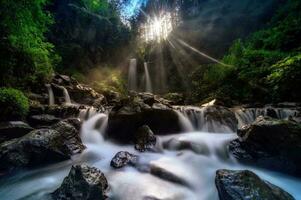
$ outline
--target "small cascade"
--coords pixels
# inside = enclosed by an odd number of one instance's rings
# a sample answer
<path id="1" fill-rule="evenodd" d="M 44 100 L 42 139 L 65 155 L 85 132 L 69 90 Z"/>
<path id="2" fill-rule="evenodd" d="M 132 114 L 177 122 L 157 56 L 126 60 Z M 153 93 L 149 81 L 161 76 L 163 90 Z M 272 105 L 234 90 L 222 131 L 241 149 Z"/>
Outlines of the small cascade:
<path id="1" fill-rule="evenodd" d="M 99 113 L 103 113 L 104 112 L 100 111 L 94 107 L 92 106 L 93 107 L 88 107 L 80 110 L 78 118 L 83 121 L 85 121 L 89 119 Z"/>
<path id="2" fill-rule="evenodd" d="M 297 109 L 285 108 L 277 108 L 269 107 L 266 107 L 262 108 L 242 108 L 234 109 L 235 114 L 238 121 L 238 126 L 241 127 L 247 124 L 249 124 L 253 123 L 256 119 L 257 117 L 262 116 L 268 116 L 279 119 L 288 119 L 292 117 L 296 117 L 297 116 L 299 112 Z"/>
<path id="3" fill-rule="evenodd" d="M 176 112 L 178 116 L 179 122 L 182 128 L 182 131 L 187 132 L 193 132 L 195 129 L 188 117 L 186 116 L 181 112 L 177 110 L 174 112 Z"/>
<path id="4" fill-rule="evenodd" d="M 103 136 L 107 127 L 108 117 L 106 114 L 101 113 L 95 115 L 88 120 L 82 125 L 81 134 L 81 138 L 84 144 L 100 144 L 104 142 Z"/>
<path id="5" fill-rule="evenodd" d="M 46 84 L 47 90 L 48 90 L 49 100 L 49 105 L 51 106 L 55 104 L 54 94 L 52 88 L 50 84 Z"/>
<path id="6" fill-rule="evenodd" d="M 71 99 L 67 89 L 64 87 L 62 86 L 60 87 L 63 91 L 65 102 L 65 104 L 71 104 Z"/>
<path id="7" fill-rule="evenodd" d="M 215 118 L 213 113 L 212 115 L 210 110 L 209 112 L 210 107 L 204 107 L 184 106 L 178 106 L 174 108 L 177 109 L 179 113 L 178 112 L 180 122 L 181 123 L 184 130 L 191 129 L 191 126 L 194 131 L 200 131 L 218 133 L 230 133 L 234 132 L 234 130 L 233 126 L 236 126 L 229 121 L 225 121 L 228 119 L 223 119 Z M 180 112 L 181 115 L 179 115 Z"/>
<path id="8" fill-rule="evenodd" d="M 146 62 L 144 62 L 145 78 L 146 83 L 145 84 L 145 88 L 146 92 L 152 92 L 152 85 L 149 71 L 148 67 L 148 63 Z"/>
<path id="9" fill-rule="evenodd" d="M 138 88 L 137 83 L 137 60 L 135 59 L 130 59 L 130 62 L 128 76 L 128 89 L 130 90 L 134 90 L 135 92 Z"/>

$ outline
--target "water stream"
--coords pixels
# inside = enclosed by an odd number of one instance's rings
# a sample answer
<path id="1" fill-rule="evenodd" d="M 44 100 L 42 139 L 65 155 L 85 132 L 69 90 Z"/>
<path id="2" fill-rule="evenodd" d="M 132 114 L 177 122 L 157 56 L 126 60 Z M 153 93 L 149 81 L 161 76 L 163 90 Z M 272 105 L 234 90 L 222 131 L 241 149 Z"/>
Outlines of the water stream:
<path id="1" fill-rule="evenodd" d="M 152 92 L 152 85 L 149 71 L 148 67 L 148 63 L 146 62 L 144 62 L 145 78 L 145 91 L 148 92 Z"/>
<path id="2" fill-rule="evenodd" d="M 65 104 L 71 104 L 71 99 L 67 89 L 65 87 L 61 86 L 60 87 L 63 91 L 65 102 Z"/>
<path id="3" fill-rule="evenodd" d="M 138 87 L 137 78 L 137 60 L 135 59 L 130 59 L 129 69 L 128 76 L 128 86 L 129 90 L 133 90 L 136 91 Z"/>
<path id="4" fill-rule="evenodd" d="M 52 88 L 50 84 L 46 84 L 47 90 L 48 90 L 49 102 L 50 107 L 51 106 L 55 104 L 54 94 Z"/>
<path id="5" fill-rule="evenodd" d="M 238 164 L 227 151 L 227 145 L 230 140 L 236 138 L 236 134 L 230 133 L 189 132 L 175 135 L 161 136 L 159 140 L 164 148 L 163 152 L 159 153 L 140 153 L 136 151 L 132 145 L 124 146 L 118 145 L 104 139 L 103 135 L 106 128 L 107 120 L 107 114 L 97 113 L 90 118 L 82 125 L 81 138 L 87 148 L 82 154 L 75 156 L 71 160 L 45 167 L 41 169 L 26 171 L 12 177 L 0 180 L 0 199 L 7 200 L 34 200 L 47 199 L 47 194 L 55 190 L 62 183 L 63 179 L 68 173 L 72 164 L 81 163 L 86 163 L 102 170 L 105 174 L 109 182 L 110 188 L 109 198 L 115 200 L 142 200 L 147 197 L 155 197 L 160 199 L 185 200 L 218 200 L 218 195 L 214 184 L 215 172 L 218 169 L 249 169 L 253 171 L 263 178 L 291 193 L 297 199 L 301 199 L 301 180 L 281 174 Z M 117 170 L 110 167 L 110 162 L 114 155 L 120 151 L 127 151 L 139 156 L 139 161 L 137 167 L 127 167 Z M 159 167 L 178 177 L 187 184 L 183 185 L 171 182 L 163 179 L 148 172 L 150 167 Z M 191 149 L 178 148 L 182 142 L 191 143 Z"/>

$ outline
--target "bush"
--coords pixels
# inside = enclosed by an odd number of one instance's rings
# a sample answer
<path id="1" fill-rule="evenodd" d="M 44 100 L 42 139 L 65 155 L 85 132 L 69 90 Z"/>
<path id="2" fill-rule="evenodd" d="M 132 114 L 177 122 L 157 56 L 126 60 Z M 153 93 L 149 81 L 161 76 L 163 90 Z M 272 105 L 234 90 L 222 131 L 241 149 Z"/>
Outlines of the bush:
<path id="1" fill-rule="evenodd" d="M 268 77 L 267 79 L 272 91 L 273 99 L 275 101 L 297 101 L 297 102 L 301 101 L 301 96 L 300 92 L 301 88 L 301 54 L 299 54 L 299 55 L 287 57 L 287 58 L 283 60 L 272 66 L 272 72 Z"/>
<path id="2" fill-rule="evenodd" d="M 21 91 L 11 88 L 0 88 L 0 121 L 13 120 L 19 120 L 24 118 L 27 114 L 29 110 L 29 103 L 27 98 Z"/>

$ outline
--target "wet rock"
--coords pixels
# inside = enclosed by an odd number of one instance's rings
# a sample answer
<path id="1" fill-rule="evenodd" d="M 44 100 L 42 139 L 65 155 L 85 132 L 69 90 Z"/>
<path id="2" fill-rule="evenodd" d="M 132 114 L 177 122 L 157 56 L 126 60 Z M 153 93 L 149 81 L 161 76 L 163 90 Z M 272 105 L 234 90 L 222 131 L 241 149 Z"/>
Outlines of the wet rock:
<path id="1" fill-rule="evenodd" d="M 206 106 L 208 107 L 204 107 L 204 117 L 206 121 L 212 124 L 217 123 L 228 127 L 234 132 L 236 131 L 238 127 L 238 123 L 237 118 L 236 118 L 234 113 L 229 109 L 225 107 L 221 106 Z M 213 132 L 214 130 L 213 126 L 211 131 L 209 126 L 209 132 Z"/>
<path id="2" fill-rule="evenodd" d="M 122 151 L 120 152 L 118 152 L 111 161 L 110 165 L 115 168 L 121 168 L 127 165 L 131 165 L 134 166 L 136 165 L 138 160 L 138 156 L 132 154 L 128 152 Z"/>
<path id="3" fill-rule="evenodd" d="M 86 85 L 80 84 L 77 85 L 74 85 L 66 88 L 68 91 L 70 95 L 71 99 L 78 103 L 92 106 L 94 103 L 100 99 L 104 99 L 104 95 L 100 94 L 90 87 Z"/>
<path id="4" fill-rule="evenodd" d="M 137 131 L 135 135 L 135 149 L 141 152 L 147 151 L 148 150 L 155 151 L 156 141 L 157 140 L 156 137 L 152 131 L 148 126 L 144 125 L 145 126 L 140 127 Z"/>
<path id="5" fill-rule="evenodd" d="M 273 119 L 268 117 L 259 117 L 253 124 L 245 126 L 241 129 L 238 132 L 239 139 L 230 142 L 229 149 L 232 153 L 239 161 L 250 164 L 295 175 L 301 176 L 301 156 L 300 158 L 301 150 L 301 124 L 291 121 Z"/>
<path id="6" fill-rule="evenodd" d="M 139 98 L 135 98 L 123 102 L 123 106 L 115 106 L 112 110 L 109 116 L 108 125 L 108 136 L 113 138 L 118 141 L 124 143 L 129 143 L 134 140 L 134 133 L 142 126 L 146 124 L 150 127 L 150 129 L 158 135 L 162 135 L 167 134 L 181 132 L 181 125 L 178 123 L 179 121 L 177 113 L 169 106 L 162 103 L 156 103 L 151 106 L 145 103 Z"/>
<path id="7" fill-rule="evenodd" d="M 169 171 L 168 170 L 156 165 L 151 165 L 150 168 L 150 174 L 151 174 L 164 180 L 175 183 L 181 185 L 189 187 L 189 183 L 188 183 L 182 178 Z"/>
<path id="8" fill-rule="evenodd" d="M 216 173 L 215 183 L 217 188 L 220 200 L 249 200 L 254 199 L 277 200 L 295 200 L 292 196 L 280 188 L 268 182 L 261 179 L 255 174 L 252 172 L 247 170 L 243 171 L 219 170 Z"/>
<path id="9" fill-rule="evenodd" d="M 60 118 L 58 118 L 52 115 L 46 114 L 42 114 L 40 115 L 34 115 L 30 116 L 28 120 L 31 126 L 36 127 L 43 127 L 50 126 L 60 121 Z"/>
<path id="10" fill-rule="evenodd" d="M 52 106 L 38 105 L 34 105 L 36 106 L 31 106 L 30 109 L 29 116 L 39 115 L 43 115 L 45 114 L 54 116 L 58 118 L 64 118 L 62 119 L 69 118 L 78 117 L 79 114 L 81 109 L 83 108 L 83 106 L 77 105 L 56 105 Z"/>
<path id="11" fill-rule="evenodd" d="M 78 118 L 68 118 L 62 121 L 65 122 L 71 125 L 78 131 L 80 131 L 81 127 L 83 122 Z"/>
<path id="12" fill-rule="evenodd" d="M 106 178 L 102 172 L 96 168 L 85 165 L 77 165 L 72 167 L 68 176 L 64 180 L 61 186 L 56 191 L 51 194 L 54 200 L 102 200 L 107 199 L 108 182 Z"/>
<path id="13" fill-rule="evenodd" d="M 179 93 L 169 93 L 165 95 L 164 94 L 164 99 L 167 99 L 171 105 L 184 105 L 185 101 L 184 95 Z"/>
<path id="14" fill-rule="evenodd" d="M 1 122 L 0 125 L 0 143 L 1 143 L 8 140 L 21 137 L 33 130 L 33 128 L 26 123 L 21 121 L 10 121 L 8 122 Z"/>
<path id="15" fill-rule="evenodd" d="M 78 135 L 78 131 L 72 126 L 64 122 L 61 122 L 53 126 L 53 129 L 41 129 L 32 131 L 23 137 L 5 142 L 0 145 L 0 164 L 1 162 L 0 170 L 11 170 L 24 167 L 33 167 L 45 164 L 59 162 L 68 159 L 73 155 L 81 152 L 84 148 Z"/>
<path id="16" fill-rule="evenodd" d="M 71 78 L 69 76 L 58 74 L 56 74 L 53 78 L 52 82 L 60 85 L 64 84 L 62 85 L 67 85 L 71 84 Z"/>
<path id="17" fill-rule="evenodd" d="M 64 143 L 68 147 L 67 154 L 72 155 L 74 154 L 81 153 L 84 148 L 85 148 L 83 144 L 82 143 L 79 133 L 79 129 L 76 129 L 73 125 L 66 122 L 66 121 L 62 121 L 52 126 L 51 129 L 58 131 L 61 135 L 62 136 L 60 136 Z"/>

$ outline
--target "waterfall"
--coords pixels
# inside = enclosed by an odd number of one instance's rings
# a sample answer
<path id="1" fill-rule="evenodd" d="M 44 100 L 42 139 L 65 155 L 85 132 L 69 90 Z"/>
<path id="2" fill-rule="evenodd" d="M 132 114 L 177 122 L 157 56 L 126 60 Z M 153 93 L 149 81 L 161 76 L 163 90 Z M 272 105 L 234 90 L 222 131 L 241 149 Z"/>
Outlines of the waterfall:
<path id="1" fill-rule="evenodd" d="M 181 124 L 185 131 L 186 129 L 187 131 L 187 127 L 192 127 L 194 131 L 212 132 L 215 133 L 231 133 L 235 131 L 235 124 L 234 124 L 230 121 L 226 119 L 214 118 L 214 116 L 209 114 L 210 112 L 210 107 L 204 107 L 184 106 L 176 106 L 175 109 L 176 109 L 182 114 L 179 118 Z M 219 112 L 218 115 L 220 114 Z"/>
<path id="2" fill-rule="evenodd" d="M 144 62 L 145 78 L 145 82 L 146 80 L 145 86 L 146 92 L 152 92 L 152 85 L 149 71 L 147 62 Z"/>
<path id="3" fill-rule="evenodd" d="M 134 90 L 135 92 L 138 88 L 137 83 L 137 60 L 135 59 L 130 59 L 129 71 L 128 76 L 128 89 L 130 90 Z"/>
<path id="4" fill-rule="evenodd" d="M 193 132 L 195 129 L 188 117 L 186 116 L 181 112 L 177 110 L 174 112 L 176 112 L 178 116 L 179 122 L 182 128 L 182 131 L 187 132 Z"/>
<path id="5" fill-rule="evenodd" d="M 60 87 L 63 91 L 65 102 L 65 104 L 71 104 L 71 99 L 67 89 L 64 87 L 62 86 Z"/>
<path id="6" fill-rule="evenodd" d="M 88 120 L 82 125 L 81 134 L 81 138 L 84 144 L 100 144 L 104 142 L 103 136 L 107 127 L 108 117 L 106 114 L 101 113 L 95 115 Z"/>
<path id="7" fill-rule="evenodd" d="M 46 84 L 47 90 L 48 90 L 49 102 L 50 107 L 51 106 L 55 104 L 55 101 L 53 92 L 52 88 L 50 84 Z"/>
<path id="8" fill-rule="evenodd" d="M 268 116 L 279 119 L 288 119 L 291 117 L 295 117 L 297 116 L 299 112 L 297 109 L 285 108 L 275 108 L 268 106 L 269 107 L 259 108 L 238 108 L 234 109 L 234 112 L 238 121 L 238 126 L 241 127 L 247 124 L 249 124 L 253 123 L 256 119 L 257 117 L 262 116 Z"/>

